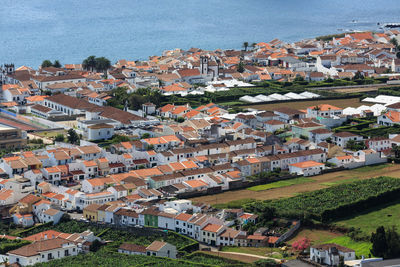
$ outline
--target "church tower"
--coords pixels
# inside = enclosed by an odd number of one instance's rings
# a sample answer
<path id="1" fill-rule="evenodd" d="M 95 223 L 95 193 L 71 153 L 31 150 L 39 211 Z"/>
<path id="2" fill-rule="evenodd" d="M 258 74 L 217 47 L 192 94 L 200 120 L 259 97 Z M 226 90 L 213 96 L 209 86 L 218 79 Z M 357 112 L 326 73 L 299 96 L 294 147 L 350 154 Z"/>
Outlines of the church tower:
<path id="1" fill-rule="evenodd" d="M 206 56 L 201 56 L 200 59 L 200 71 L 202 75 L 204 75 L 208 74 L 208 57 Z"/>

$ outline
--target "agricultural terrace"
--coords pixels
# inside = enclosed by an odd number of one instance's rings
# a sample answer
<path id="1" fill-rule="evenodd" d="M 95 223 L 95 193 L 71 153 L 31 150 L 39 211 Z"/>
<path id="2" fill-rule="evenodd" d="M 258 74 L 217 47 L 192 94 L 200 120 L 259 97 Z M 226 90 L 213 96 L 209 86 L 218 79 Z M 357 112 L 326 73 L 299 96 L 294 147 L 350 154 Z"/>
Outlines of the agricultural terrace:
<path id="1" fill-rule="evenodd" d="M 237 267 L 241 267 L 248 266 L 248 264 L 241 263 L 238 261 L 231 260 L 205 254 L 202 256 L 197 256 L 192 259 L 184 257 L 180 259 L 172 259 L 152 256 L 152 257 L 141 255 L 129 255 L 116 252 L 117 247 L 113 248 L 116 251 L 112 251 L 106 247 L 103 247 L 97 252 L 85 254 L 80 254 L 77 256 L 71 257 L 67 257 L 58 260 L 54 260 L 50 262 L 37 264 L 34 266 L 41 267 L 66 266 L 77 267 L 85 266 L 89 267 L 106 266 L 131 267 L 140 266 L 152 266 L 175 267 L 179 266 L 196 267 L 226 267 L 230 266 Z"/>
<path id="2" fill-rule="evenodd" d="M 22 238 L 48 230 L 53 230 L 66 233 L 74 233 L 83 231 L 89 229 L 97 236 L 108 243 L 98 250 L 87 254 L 70 257 L 66 257 L 62 259 L 36 265 L 35 266 L 86 266 L 90 267 L 105 266 L 191 266 L 249 266 L 239 261 L 231 260 L 201 253 L 189 253 L 198 247 L 198 242 L 190 238 L 183 236 L 171 231 L 166 232 L 162 231 L 158 231 L 148 235 L 138 235 L 133 232 L 129 232 L 125 230 L 119 230 L 104 226 L 100 226 L 72 220 L 68 220 L 55 225 L 49 223 L 35 226 L 26 229 L 0 223 L 0 231 L 11 236 L 17 236 Z M 117 252 L 119 246 L 124 242 L 146 246 L 156 240 L 161 240 L 172 244 L 176 246 L 179 254 L 183 256 L 178 260 L 138 255 L 130 255 L 122 254 Z M 13 241 L 0 239 L 0 253 L 4 254 L 10 250 L 20 247 L 30 242 L 23 240 L 15 240 Z M 146 231 L 145 229 L 139 231 Z"/>
<path id="3" fill-rule="evenodd" d="M 290 197 L 294 196 L 301 193 L 313 191 L 325 188 L 343 183 L 347 183 L 355 181 L 381 176 L 388 176 L 396 178 L 400 178 L 400 165 L 382 164 L 383 165 L 368 166 L 351 170 L 347 170 L 336 172 L 328 173 L 312 177 L 310 182 L 301 183 L 297 183 L 287 186 L 275 187 L 270 189 L 253 191 L 254 190 L 244 189 L 232 191 L 228 191 L 223 193 L 198 197 L 191 199 L 194 201 L 213 205 L 220 208 L 227 207 L 229 206 L 230 208 L 239 207 L 245 202 L 250 199 L 263 200 L 267 200 Z M 284 180 L 288 182 L 292 180 Z"/>
<path id="4" fill-rule="evenodd" d="M 385 203 L 395 200 L 400 192 L 400 179 L 385 177 L 374 178 L 335 186 L 328 188 L 306 193 L 300 194 L 294 197 L 270 201 L 266 201 L 262 202 L 258 201 L 251 203 L 245 204 L 245 209 L 250 210 L 262 210 L 268 208 L 274 208 L 279 216 L 290 218 L 299 218 L 307 215 L 311 218 L 323 222 L 327 222 L 332 221 L 338 218 L 342 218 L 374 206 L 378 203 Z"/>

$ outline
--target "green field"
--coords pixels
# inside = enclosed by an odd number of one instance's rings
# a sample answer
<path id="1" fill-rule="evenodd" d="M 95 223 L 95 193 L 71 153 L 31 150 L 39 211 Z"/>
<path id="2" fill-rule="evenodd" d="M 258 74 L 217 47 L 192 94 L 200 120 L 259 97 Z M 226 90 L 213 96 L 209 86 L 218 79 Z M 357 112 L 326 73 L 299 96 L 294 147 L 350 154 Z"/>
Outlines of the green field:
<path id="1" fill-rule="evenodd" d="M 343 226 L 347 228 L 353 227 L 356 228 L 360 228 L 364 234 L 369 235 L 376 230 L 377 227 L 382 226 L 388 227 L 395 226 L 400 230 L 400 201 L 394 203 L 393 202 L 386 205 L 377 207 L 372 210 L 357 214 L 353 217 L 342 220 L 335 222 L 336 225 Z"/>
<path id="2" fill-rule="evenodd" d="M 356 256 L 360 257 L 364 255 L 364 256 L 368 257 L 370 253 L 370 250 L 372 246 L 372 244 L 368 242 L 359 242 L 353 241 L 350 237 L 346 236 L 341 236 L 332 239 L 324 243 L 333 243 L 346 247 L 353 249 L 356 253 Z"/>
<path id="3" fill-rule="evenodd" d="M 299 178 L 281 181 L 279 181 L 267 184 L 254 186 L 246 189 L 256 191 L 270 190 L 269 189 L 284 187 L 293 185 L 306 183 L 316 181 L 310 178 L 301 177 Z"/>
<path id="4" fill-rule="evenodd" d="M 341 184 L 354 182 L 359 180 L 359 178 L 357 177 L 353 177 L 355 178 L 351 178 L 343 180 L 339 180 L 331 182 L 329 182 L 319 183 L 322 185 L 329 186 L 333 186 Z"/>
<path id="5" fill-rule="evenodd" d="M 353 169 L 354 172 L 364 173 L 372 171 L 380 170 L 383 169 L 389 165 L 390 164 L 378 164 L 380 165 L 375 165 L 367 166 L 359 168 Z"/>

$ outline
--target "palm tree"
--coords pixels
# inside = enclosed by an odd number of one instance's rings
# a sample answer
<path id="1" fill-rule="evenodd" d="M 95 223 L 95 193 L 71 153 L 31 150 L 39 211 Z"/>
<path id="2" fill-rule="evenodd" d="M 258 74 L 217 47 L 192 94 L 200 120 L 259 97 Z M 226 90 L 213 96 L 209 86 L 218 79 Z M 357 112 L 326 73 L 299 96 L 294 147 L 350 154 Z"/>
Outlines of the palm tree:
<path id="1" fill-rule="evenodd" d="M 317 104 L 313 109 L 313 110 L 318 111 L 320 110 L 320 108 Z"/>
<path id="2" fill-rule="evenodd" d="M 61 62 L 60 64 L 59 60 L 55 60 L 53 64 L 52 65 L 53 67 L 60 68 L 62 67 Z"/>
<path id="3" fill-rule="evenodd" d="M 256 48 L 257 44 L 258 43 L 252 43 L 251 47 L 254 49 Z"/>
<path id="4" fill-rule="evenodd" d="M 111 67 L 111 63 L 110 60 L 104 57 L 100 57 L 95 59 L 95 68 L 99 71 L 106 71 Z"/>
<path id="5" fill-rule="evenodd" d="M 89 57 L 84 60 L 83 60 L 82 64 L 84 69 L 87 70 L 93 71 L 96 67 L 96 57 L 94 56 L 89 56 Z"/>
<path id="6" fill-rule="evenodd" d="M 392 38 L 390 41 L 390 43 L 394 45 L 395 47 L 396 52 L 399 48 L 399 44 L 397 39 L 396 38 Z"/>
<path id="7" fill-rule="evenodd" d="M 249 43 L 248 42 L 244 42 L 243 45 L 243 46 L 245 50 L 246 52 L 249 45 Z"/>

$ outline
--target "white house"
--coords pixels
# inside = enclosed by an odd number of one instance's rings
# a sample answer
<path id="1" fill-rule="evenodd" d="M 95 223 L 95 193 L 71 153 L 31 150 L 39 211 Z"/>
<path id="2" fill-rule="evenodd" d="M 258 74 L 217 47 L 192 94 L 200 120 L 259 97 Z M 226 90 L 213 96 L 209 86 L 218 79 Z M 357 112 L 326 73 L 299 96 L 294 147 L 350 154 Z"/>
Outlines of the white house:
<path id="1" fill-rule="evenodd" d="M 284 122 L 277 120 L 268 120 L 263 123 L 264 127 L 264 128 L 266 131 L 267 132 L 273 133 L 274 132 L 281 129 L 284 129 L 286 125 Z"/>
<path id="2" fill-rule="evenodd" d="M 305 162 L 301 162 L 290 164 L 289 165 L 289 171 L 290 173 L 294 173 L 298 175 L 309 176 L 316 175 L 320 174 L 323 169 L 325 169 L 325 164 L 319 162 L 313 161 L 303 161 Z"/>
<path id="3" fill-rule="evenodd" d="M 392 126 L 398 124 L 400 124 L 400 112 L 391 110 L 389 110 L 389 111 L 379 116 L 378 115 L 377 122 L 380 125 L 388 126 Z"/>
<path id="4" fill-rule="evenodd" d="M 88 140 L 107 140 L 111 138 L 114 134 L 114 126 L 108 124 L 102 123 L 101 124 L 97 124 L 88 126 L 87 129 L 87 136 Z"/>
<path id="5" fill-rule="evenodd" d="M 387 150 L 391 148 L 391 141 L 389 138 L 381 137 L 374 137 L 376 138 L 372 138 L 365 141 L 367 148 L 372 149 L 378 152 L 385 150 Z"/>
<path id="6" fill-rule="evenodd" d="M 332 142 L 336 145 L 343 148 L 346 147 L 347 142 L 351 140 L 353 140 L 357 142 L 363 140 L 363 137 L 349 132 L 337 132 L 339 133 L 334 133 L 332 136 Z"/>
<path id="7" fill-rule="evenodd" d="M 343 111 L 343 109 L 327 104 L 320 104 L 322 105 L 312 106 L 307 108 L 307 116 L 308 118 L 325 117 L 339 116 L 342 115 Z"/>
<path id="8" fill-rule="evenodd" d="M 8 252 L 9 259 L 9 263 L 12 264 L 16 263 L 22 266 L 26 266 L 33 265 L 38 263 L 47 262 L 54 259 L 60 259 L 69 256 L 76 256 L 78 253 L 78 246 L 73 242 L 64 239 L 58 238 L 52 238 L 54 239 L 40 240 L 35 242 L 14 250 Z"/>
<path id="9" fill-rule="evenodd" d="M 166 257 L 174 259 L 176 259 L 177 251 L 176 247 L 168 243 L 160 241 L 154 241 L 147 247 L 146 248 L 146 254 L 149 256 Z"/>
<path id="10" fill-rule="evenodd" d="M 312 246 L 310 249 L 310 260 L 311 260 L 320 264 L 325 264 L 329 266 L 338 266 L 340 259 L 340 257 L 343 257 L 344 261 L 355 260 L 355 251 L 351 249 L 335 244 L 321 244 L 323 245 Z"/>
<path id="11" fill-rule="evenodd" d="M 354 157 L 351 155 L 346 155 L 342 156 L 337 156 L 332 158 L 327 161 L 334 164 L 338 167 L 344 166 L 345 167 L 349 166 L 353 161 L 354 163 Z"/>

